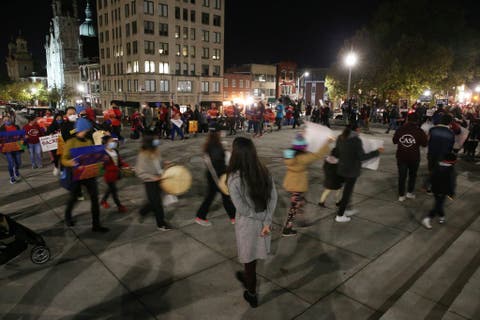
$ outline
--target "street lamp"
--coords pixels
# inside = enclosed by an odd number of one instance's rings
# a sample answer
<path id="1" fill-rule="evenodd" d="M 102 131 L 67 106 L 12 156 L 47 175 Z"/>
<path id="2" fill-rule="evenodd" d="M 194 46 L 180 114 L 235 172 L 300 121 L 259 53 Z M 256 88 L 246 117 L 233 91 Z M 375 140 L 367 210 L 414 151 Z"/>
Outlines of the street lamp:
<path id="1" fill-rule="evenodd" d="M 348 100 L 350 96 L 351 78 L 351 73 L 352 69 L 356 64 L 358 59 L 357 55 L 353 52 L 349 52 L 345 57 L 345 64 L 349 69 L 348 81 L 347 92 L 347 98 Z"/>
<path id="2" fill-rule="evenodd" d="M 308 71 L 306 71 L 298 78 L 297 89 L 298 87 L 297 98 L 298 100 L 298 96 L 300 91 L 300 80 L 305 77 L 308 77 L 310 75 Z M 304 96 L 305 90 L 305 82 L 303 88 L 302 93 L 302 97 L 303 101 L 305 98 L 305 94 Z"/>
<path id="3" fill-rule="evenodd" d="M 431 96 L 431 90 L 428 89 L 424 91 L 424 96 L 428 97 Z"/>
<path id="4" fill-rule="evenodd" d="M 475 88 L 475 92 L 480 93 L 480 85 L 477 85 Z"/>

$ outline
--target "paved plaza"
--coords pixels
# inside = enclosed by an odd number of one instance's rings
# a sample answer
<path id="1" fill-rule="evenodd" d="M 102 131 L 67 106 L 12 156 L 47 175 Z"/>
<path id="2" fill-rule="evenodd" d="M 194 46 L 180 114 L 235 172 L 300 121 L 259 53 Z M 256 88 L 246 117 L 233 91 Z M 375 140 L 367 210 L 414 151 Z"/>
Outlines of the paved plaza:
<path id="1" fill-rule="evenodd" d="M 31 170 L 25 153 L 22 181 L 14 185 L 8 183 L 5 157 L 0 157 L 0 211 L 43 235 L 52 251 L 53 259 L 41 267 L 30 263 L 28 251 L 0 268 L 0 319 L 9 319 L 283 319 L 444 319 L 449 320 L 480 319 L 480 165 L 458 161 L 457 199 L 449 202 L 446 210 L 447 224 L 442 226 L 435 222 L 432 231 L 420 226 L 421 217 L 433 206 L 433 198 L 418 190 L 416 199 L 398 203 L 397 198 L 397 172 L 392 135 L 385 135 L 381 129 L 374 129 L 371 136 L 384 140 L 386 146 L 378 171 L 364 171 L 355 188 L 352 204 L 360 211 L 349 224 L 334 223 L 335 205 L 332 199 L 327 202 L 328 210 L 317 207 L 323 181 L 322 162 L 315 163 L 310 170 L 310 185 L 305 214 L 297 220 L 299 234 L 295 237 L 281 238 L 281 225 L 286 215 L 289 199 L 281 186 L 285 169 L 281 151 L 288 147 L 296 132 L 289 127 L 255 140 L 260 156 L 274 175 L 279 195 L 278 206 L 274 216 L 273 251 L 269 259 L 258 264 L 260 306 L 252 310 L 242 297 L 243 289 L 234 274 L 243 267 L 237 260 L 234 230 L 218 196 L 209 216 L 214 226 L 207 228 L 194 224 L 195 214 L 205 194 L 206 182 L 201 152 L 204 136 L 181 141 L 162 141 L 161 149 L 165 159 L 188 166 L 195 180 L 192 189 L 175 204 L 167 208 L 167 219 L 176 229 L 169 232 L 157 231 L 153 214 L 141 221 L 137 212 L 144 200 L 144 186 L 138 178 L 126 178 L 119 182 L 120 197 L 129 209 L 127 214 L 117 213 L 115 209 L 101 210 L 102 223 L 111 229 L 107 234 L 92 234 L 88 200 L 79 202 L 74 211 L 77 224 L 72 229 L 64 226 L 63 215 L 68 195 L 59 185 L 50 168 Z M 129 163 L 134 164 L 139 142 L 129 141 L 120 151 Z M 426 173 L 426 161 L 421 162 L 420 176 Z M 101 192 L 105 190 L 103 179 L 99 179 Z M 227 137 L 226 141 L 231 144 L 233 138 Z"/>

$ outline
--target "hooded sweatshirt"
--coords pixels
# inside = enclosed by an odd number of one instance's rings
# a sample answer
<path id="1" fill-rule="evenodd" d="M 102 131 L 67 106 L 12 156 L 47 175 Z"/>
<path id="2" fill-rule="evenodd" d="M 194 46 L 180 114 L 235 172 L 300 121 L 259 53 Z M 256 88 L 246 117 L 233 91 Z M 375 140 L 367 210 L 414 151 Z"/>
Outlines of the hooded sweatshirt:
<path id="1" fill-rule="evenodd" d="M 347 138 L 343 138 L 341 135 L 337 140 L 336 147 L 339 153 L 339 161 L 338 165 L 337 172 L 341 177 L 350 178 L 355 178 L 360 176 L 361 170 L 361 162 L 374 158 L 379 156 L 379 151 L 375 150 L 369 153 L 365 153 L 362 144 L 362 142 L 356 132 L 351 132 Z"/>
<path id="2" fill-rule="evenodd" d="M 427 136 L 423 130 L 415 123 L 406 123 L 395 132 L 393 139 L 393 143 L 398 145 L 396 156 L 398 161 L 404 163 L 415 163 L 420 161 L 420 147 L 426 147 L 428 142 Z"/>

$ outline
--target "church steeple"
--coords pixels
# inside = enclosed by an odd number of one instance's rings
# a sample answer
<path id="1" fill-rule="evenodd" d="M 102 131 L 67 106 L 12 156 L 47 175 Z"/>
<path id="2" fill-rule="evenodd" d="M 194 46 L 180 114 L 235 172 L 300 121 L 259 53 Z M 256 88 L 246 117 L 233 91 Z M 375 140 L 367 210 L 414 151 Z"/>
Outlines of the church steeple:
<path id="1" fill-rule="evenodd" d="M 86 18 L 85 17 L 85 22 L 81 24 L 80 29 L 80 36 L 91 37 L 95 37 L 97 36 L 94 24 L 92 18 L 92 12 L 90 4 L 90 1 L 87 1 L 87 5 L 85 10 L 85 14 Z"/>

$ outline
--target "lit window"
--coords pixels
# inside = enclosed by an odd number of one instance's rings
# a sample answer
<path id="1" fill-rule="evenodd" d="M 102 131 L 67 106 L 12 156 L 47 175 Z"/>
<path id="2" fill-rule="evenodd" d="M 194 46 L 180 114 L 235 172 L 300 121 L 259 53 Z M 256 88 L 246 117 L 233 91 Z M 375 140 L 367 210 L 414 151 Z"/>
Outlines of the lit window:
<path id="1" fill-rule="evenodd" d="M 160 62 L 159 65 L 159 73 L 162 74 L 169 74 L 169 63 L 164 62 Z"/>

